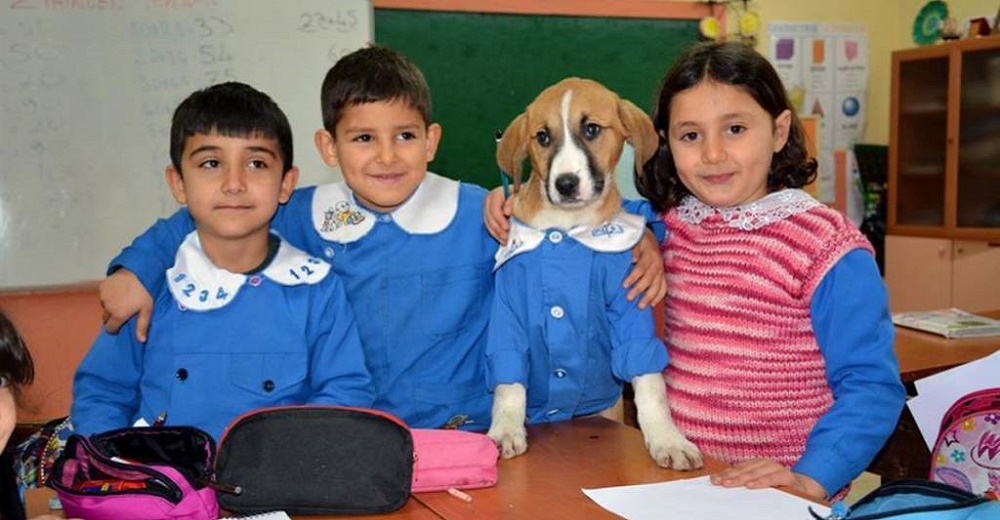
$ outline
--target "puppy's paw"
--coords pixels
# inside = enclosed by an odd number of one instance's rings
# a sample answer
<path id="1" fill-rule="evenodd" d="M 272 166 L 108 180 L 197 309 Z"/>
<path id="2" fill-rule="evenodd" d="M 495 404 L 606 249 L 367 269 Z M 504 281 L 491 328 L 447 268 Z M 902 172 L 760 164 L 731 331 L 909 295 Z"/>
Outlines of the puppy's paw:
<path id="1" fill-rule="evenodd" d="M 525 453 L 527 449 L 527 439 L 526 430 L 523 426 L 503 427 L 495 423 L 486 434 L 496 441 L 499 447 L 501 457 L 505 459 L 510 459 L 516 457 Z"/>
<path id="2" fill-rule="evenodd" d="M 516 383 L 500 384 L 494 388 L 494 399 L 491 425 L 487 435 L 498 443 L 501 456 L 505 459 L 513 458 L 522 454 L 527 450 L 527 438 L 525 425 L 526 409 L 526 391 L 523 385 Z"/>
<path id="3" fill-rule="evenodd" d="M 703 464 L 702 455 L 696 445 L 688 440 L 676 429 L 667 429 L 654 433 L 644 434 L 649 453 L 659 466 L 676 470 L 688 471 L 701 468 Z"/>

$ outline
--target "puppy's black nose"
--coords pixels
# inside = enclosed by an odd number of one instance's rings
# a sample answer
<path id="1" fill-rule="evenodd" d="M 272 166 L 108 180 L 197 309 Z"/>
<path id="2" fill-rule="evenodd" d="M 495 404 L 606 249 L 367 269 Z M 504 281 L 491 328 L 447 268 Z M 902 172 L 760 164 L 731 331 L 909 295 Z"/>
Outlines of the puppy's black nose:
<path id="1" fill-rule="evenodd" d="M 561 174 L 556 178 L 555 185 L 559 194 L 565 197 L 570 197 L 575 195 L 578 189 L 579 183 L 579 178 L 573 174 Z"/>

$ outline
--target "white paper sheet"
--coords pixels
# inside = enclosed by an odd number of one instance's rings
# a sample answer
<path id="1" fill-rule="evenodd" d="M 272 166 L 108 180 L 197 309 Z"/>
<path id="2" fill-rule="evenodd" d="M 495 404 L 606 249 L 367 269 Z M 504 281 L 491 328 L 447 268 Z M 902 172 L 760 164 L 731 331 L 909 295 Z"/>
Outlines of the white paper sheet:
<path id="1" fill-rule="evenodd" d="M 1000 386 L 1000 350 L 988 356 L 913 382 L 919 395 L 908 400 L 907 404 L 922 435 L 929 450 L 933 450 L 943 416 L 957 399 L 973 391 Z"/>
<path id="2" fill-rule="evenodd" d="M 628 520 L 662 520 L 666 518 L 709 520 L 799 520 L 812 518 L 808 510 L 811 506 L 820 516 L 828 516 L 829 508 L 785 492 L 770 488 L 766 489 L 726 488 L 711 484 L 708 476 L 696 478 L 649 484 L 589 489 L 582 489 L 583 493 L 603 508 Z"/>

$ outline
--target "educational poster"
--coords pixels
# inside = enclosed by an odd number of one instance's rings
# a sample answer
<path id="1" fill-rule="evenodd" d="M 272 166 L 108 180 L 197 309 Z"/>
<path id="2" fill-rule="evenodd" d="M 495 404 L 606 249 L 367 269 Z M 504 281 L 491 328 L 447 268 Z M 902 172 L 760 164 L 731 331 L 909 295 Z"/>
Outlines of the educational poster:
<path id="1" fill-rule="evenodd" d="M 812 115 L 818 118 L 819 175 L 812 193 L 825 203 L 834 203 L 837 196 L 835 150 L 849 149 L 863 138 L 865 123 L 869 69 L 867 34 L 861 24 L 793 22 L 771 22 L 769 26 L 769 58 L 784 83 L 793 104 L 800 115 Z M 851 176 L 841 173 L 846 182 Z"/>

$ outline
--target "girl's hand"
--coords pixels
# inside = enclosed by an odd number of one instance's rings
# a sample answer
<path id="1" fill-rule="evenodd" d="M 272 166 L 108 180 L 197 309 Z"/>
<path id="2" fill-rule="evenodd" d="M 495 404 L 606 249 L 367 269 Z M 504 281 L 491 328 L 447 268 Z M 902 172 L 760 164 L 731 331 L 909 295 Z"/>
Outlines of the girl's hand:
<path id="1" fill-rule="evenodd" d="M 789 469 L 770 459 L 753 459 L 726 469 L 716 474 L 710 476 L 711 483 L 725 487 L 745 487 L 749 489 L 755 489 L 778 486 L 791 488 L 812 498 L 822 501 L 826 500 L 827 492 L 821 485 L 811 478 L 805 475 L 793 472 Z"/>
<path id="2" fill-rule="evenodd" d="M 637 308 L 644 309 L 649 306 L 654 306 L 663 300 L 667 292 L 667 287 L 662 257 L 659 246 L 653 233 L 647 229 L 644 234 L 643 238 L 632 250 L 634 267 L 623 283 L 623 287 L 630 288 L 627 299 L 632 302 L 639 294 L 643 294 Z"/>
<path id="3" fill-rule="evenodd" d="M 109 333 L 116 334 L 122 325 L 134 315 L 138 313 L 136 325 L 136 339 L 142 343 L 146 342 L 153 305 L 152 298 L 138 279 L 132 272 L 123 268 L 118 270 L 99 284 L 99 292 L 101 305 L 103 309 L 103 323 Z"/>
<path id="4" fill-rule="evenodd" d="M 483 214 L 485 224 L 489 233 L 503 245 L 507 242 L 507 234 L 509 230 L 509 218 L 512 213 L 513 207 L 513 198 L 505 198 L 503 188 L 499 187 L 490 191 L 484 203 Z"/>

